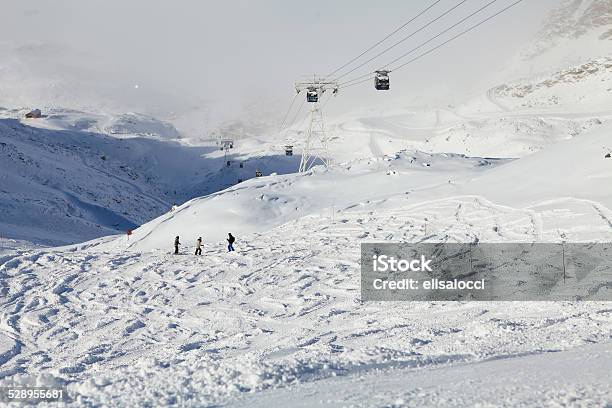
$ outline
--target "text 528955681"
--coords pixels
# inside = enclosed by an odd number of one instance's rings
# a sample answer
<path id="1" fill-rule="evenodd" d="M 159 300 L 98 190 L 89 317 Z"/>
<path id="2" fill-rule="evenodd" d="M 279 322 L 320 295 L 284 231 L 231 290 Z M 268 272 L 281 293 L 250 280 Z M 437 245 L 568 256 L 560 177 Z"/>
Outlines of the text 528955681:
<path id="1" fill-rule="evenodd" d="M 0 387 L 0 402 L 41 402 L 64 401 L 67 395 L 65 390 L 61 388 L 41 387 L 26 387 L 17 386 L 13 387 Z"/>

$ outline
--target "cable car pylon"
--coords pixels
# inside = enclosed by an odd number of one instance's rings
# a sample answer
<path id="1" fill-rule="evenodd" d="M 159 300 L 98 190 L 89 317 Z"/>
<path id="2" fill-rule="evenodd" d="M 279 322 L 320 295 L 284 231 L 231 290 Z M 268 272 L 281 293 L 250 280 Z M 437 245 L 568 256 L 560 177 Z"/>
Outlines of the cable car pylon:
<path id="1" fill-rule="evenodd" d="M 306 101 L 311 104 L 310 117 L 309 125 L 307 130 L 301 159 L 298 172 L 308 172 L 318 160 L 327 168 L 331 163 L 331 159 L 328 148 L 328 141 L 325 130 L 322 108 L 320 104 L 320 100 L 322 96 L 327 90 L 331 90 L 335 96 L 338 92 L 339 86 L 336 81 L 329 81 L 313 76 L 312 81 L 295 82 L 295 87 L 297 94 L 306 89 Z"/>

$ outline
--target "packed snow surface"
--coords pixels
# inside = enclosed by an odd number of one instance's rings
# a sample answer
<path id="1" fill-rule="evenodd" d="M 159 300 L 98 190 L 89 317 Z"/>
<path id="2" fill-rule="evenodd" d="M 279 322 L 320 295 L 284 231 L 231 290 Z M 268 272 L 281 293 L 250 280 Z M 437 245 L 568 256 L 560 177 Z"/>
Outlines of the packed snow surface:
<path id="1" fill-rule="evenodd" d="M 221 245 L 206 244 L 202 258 L 191 255 L 192 247 L 175 257 L 166 250 L 137 251 L 101 250 L 99 242 L 53 250 L 27 251 L 2 260 L 2 378 L 10 384 L 66 384 L 75 405 L 166 405 L 199 406 L 226 403 L 247 406 L 286 399 L 284 392 L 257 395 L 259 391 L 287 387 L 317 405 L 322 401 L 352 400 L 357 406 L 384 405 L 402 401 L 434 405 L 447 402 L 459 385 L 449 385 L 448 394 L 439 387 L 452 374 L 471 382 L 501 370 L 507 377 L 525 362 L 524 374 L 517 373 L 510 384 L 488 378 L 491 389 L 467 388 L 462 401 L 493 400 L 496 389 L 503 400 L 536 404 L 540 401 L 562 404 L 575 398 L 601 405 L 612 392 L 603 367 L 609 368 L 612 310 L 606 302 L 483 302 L 364 303 L 359 300 L 359 242 L 373 241 L 466 240 L 477 234 L 483 241 L 532 239 L 536 234 L 544 240 L 557 240 L 559 227 L 573 238 L 609 239 L 611 228 L 589 202 L 558 203 L 542 209 L 501 207 L 482 198 L 464 196 L 384 209 L 360 208 L 309 216 L 287 223 L 260 235 L 239 236 L 238 252 L 228 254 Z M 586 361 L 562 377 L 537 376 L 538 371 L 570 366 L 579 358 Z M 557 377 L 565 387 L 540 395 Z M 368 383 L 356 391 L 350 384 Z M 322 393 L 318 398 L 311 394 L 319 388 Z M 341 394 L 332 394 L 336 383 Z"/>
<path id="2" fill-rule="evenodd" d="M 376 303 L 359 301 L 359 243 L 364 242 L 456 242 L 609 241 L 612 237 L 611 160 L 603 157 L 611 129 L 610 115 L 578 115 L 577 123 L 596 116 L 600 123 L 524 157 L 497 159 L 413 149 L 399 149 L 392 155 L 379 148 L 366 157 L 302 175 L 276 175 L 250 180 L 214 194 L 195 199 L 137 229 L 131 237 L 108 237 L 79 245 L 53 249 L 32 250 L 16 245 L 1 258 L 0 375 L 4 384 L 66 385 L 74 406 L 91 405 L 267 406 L 284 405 L 377 406 L 470 405 L 479 402 L 501 405 L 606 405 L 612 392 L 611 383 L 605 379 L 610 367 L 612 310 L 607 302 L 454 302 Z M 238 237 L 237 252 L 227 253 L 222 240 L 230 230 Z M 191 255 L 198 235 L 206 241 L 203 257 Z M 181 256 L 170 255 L 175 235 L 182 239 Z M 369 146 L 388 140 L 387 136 L 369 135 Z"/>
<path id="3" fill-rule="evenodd" d="M 68 406 L 388 406 L 609 406 L 612 402 L 612 308 L 609 302 L 362 302 L 360 298 L 360 242 L 610 242 L 612 238 L 612 158 L 612 110 L 606 103 L 611 74 L 608 58 L 598 58 L 550 73 L 500 85 L 458 106 L 350 114 L 328 122 L 334 166 L 294 175 L 303 138 L 296 127 L 285 133 L 237 140 L 231 152 L 198 140 L 176 140 L 172 128 L 140 115 L 111 116 L 68 111 L 50 113 L 35 122 L 18 121 L 16 112 L 2 109 L 0 123 L 0 226 L 3 233 L 0 251 L 0 385 L 66 386 L 69 396 Z M 132 226 L 140 225 L 131 236 L 114 235 L 74 244 Z M 227 253 L 224 239 L 230 231 L 237 237 L 236 252 Z M 201 235 L 205 243 L 202 257 L 193 256 L 195 240 Z M 181 238 L 181 255 L 171 255 L 175 235 Z M 585 1 L 583 10 L 598 10 L 603 1 Z M 284 156 L 283 145 L 293 143 L 297 156 Z M 70 243 L 63 247 L 33 247 L 32 243 Z M 567 17 L 562 16 L 553 32 L 563 29 Z M 175 198 L 181 205 L 169 210 Z M 254 178 L 256 168 L 265 176 Z"/>

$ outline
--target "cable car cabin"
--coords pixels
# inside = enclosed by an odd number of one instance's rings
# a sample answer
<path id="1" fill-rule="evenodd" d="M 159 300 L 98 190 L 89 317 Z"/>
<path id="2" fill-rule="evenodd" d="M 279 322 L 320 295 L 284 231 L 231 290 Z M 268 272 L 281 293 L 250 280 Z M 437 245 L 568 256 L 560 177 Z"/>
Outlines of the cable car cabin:
<path id="1" fill-rule="evenodd" d="M 26 114 L 25 117 L 28 118 L 42 118 L 42 114 L 40 109 L 34 109 Z"/>
<path id="2" fill-rule="evenodd" d="M 256 170 L 255 175 L 257 177 L 262 177 L 262 172 L 260 170 Z"/>
<path id="3" fill-rule="evenodd" d="M 376 74 L 374 79 L 375 87 L 378 90 L 389 90 L 390 86 L 389 75 L 389 71 L 376 71 L 375 74 Z"/>
<path id="4" fill-rule="evenodd" d="M 286 156 L 293 156 L 293 146 L 289 145 L 287 146 L 285 146 L 285 152 Z"/>
<path id="5" fill-rule="evenodd" d="M 318 102 L 319 96 L 318 91 L 314 88 L 309 88 L 307 91 L 306 95 L 307 99 L 307 102 L 314 102 L 314 103 Z"/>

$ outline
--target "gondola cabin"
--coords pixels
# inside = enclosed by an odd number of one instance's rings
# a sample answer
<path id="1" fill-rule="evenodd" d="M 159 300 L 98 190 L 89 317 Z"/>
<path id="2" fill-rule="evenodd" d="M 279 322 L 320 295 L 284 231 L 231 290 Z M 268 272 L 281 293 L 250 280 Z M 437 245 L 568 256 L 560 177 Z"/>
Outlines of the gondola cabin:
<path id="1" fill-rule="evenodd" d="M 262 172 L 258 169 L 257 168 L 255 175 L 257 177 L 262 177 Z"/>
<path id="2" fill-rule="evenodd" d="M 34 109 L 26 114 L 25 117 L 28 118 L 42 118 L 42 114 L 40 109 Z"/>
<path id="3" fill-rule="evenodd" d="M 380 71 L 376 71 L 374 81 L 375 79 L 375 88 L 378 90 L 389 90 L 390 86 L 389 75 L 388 75 L 390 71 L 382 70 Z"/>
<path id="4" fill-rule="evenodd" d="M 288 156 L 293 156 L 293 147 L 292 145 L 288 145 L 286 146 L 285 147 L 285 155 Z"/>
<path id="5" fill-rule="evenodd" d="M 306 95 L 307 99 L 307 102 L 311 102 L 314 103 L 318 102 L 319 96 L 318 92 L 316 88 L 308 88 Z"/>

